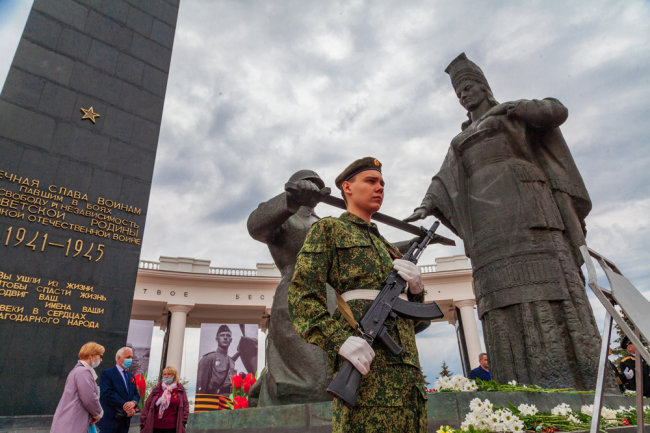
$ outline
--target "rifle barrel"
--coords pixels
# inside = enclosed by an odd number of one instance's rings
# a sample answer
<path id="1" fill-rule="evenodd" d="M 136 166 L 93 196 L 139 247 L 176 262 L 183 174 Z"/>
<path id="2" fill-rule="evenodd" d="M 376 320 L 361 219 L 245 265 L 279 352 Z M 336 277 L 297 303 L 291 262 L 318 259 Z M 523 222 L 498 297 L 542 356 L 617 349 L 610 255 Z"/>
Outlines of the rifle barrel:
<path id="1" fill-rule="evenodd" d="M 427 231 L 425 228 L 416 226 L 382 213 L 376 212 L 370 217 L 374 220 L 418 236 L 426 235 Z M 338 208 L 345 210 L 346 206 L 344 200 L 333 196 L 330 194 L 320 194 L 320 201 Z M 453 246 L 455 245 L 455 241 L 449 238 L 436 234 L 434 234 L 430 243 L 437 243 L 445 245 Z"/>

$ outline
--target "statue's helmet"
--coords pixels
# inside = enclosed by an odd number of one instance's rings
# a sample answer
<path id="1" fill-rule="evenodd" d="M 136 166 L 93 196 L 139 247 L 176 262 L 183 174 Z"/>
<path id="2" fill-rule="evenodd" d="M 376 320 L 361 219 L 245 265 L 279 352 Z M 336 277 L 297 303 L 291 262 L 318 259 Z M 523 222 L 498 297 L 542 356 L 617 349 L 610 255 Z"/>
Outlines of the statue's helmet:
<path id="1" fill-rule="evenodd" d="M 449 74 L 454 90 L 465 80 L 471 80 L 479 83 L 485 86 L 486 89 L 491 92 L 491 89 L 487 80 L 483 72 L 479 66 L 466 57 L 465 53 L 461 53 L 449 64 L 445 70 L 445 72 Z"/>
<path id="2" fill-rule="evenodd" d="M 289 182 L 296 182 L 300 180 L 308 180 L 312 182 L 317 185 L 319 189 L 323 189 L 325 185 L 324 183 L 317 173 L 311 170 L 303 169 L 305 170 L 300 170 L 296 172 L 289 178 Z"/>
<path id="3" fill-rule="evenodd" d="M 495 106 L 498 105 L 487 80 L 483 72 L 479 66 L 467 58 L 465 53 L 461 53 L 449 64 L 445 70 L 445 72 L 449 74 L 454 91 L 466 80 L 471 80 L 483 86 L 488 101 L 491 106 Z M 464 123 L 463 130 L 469 123 Z"/>

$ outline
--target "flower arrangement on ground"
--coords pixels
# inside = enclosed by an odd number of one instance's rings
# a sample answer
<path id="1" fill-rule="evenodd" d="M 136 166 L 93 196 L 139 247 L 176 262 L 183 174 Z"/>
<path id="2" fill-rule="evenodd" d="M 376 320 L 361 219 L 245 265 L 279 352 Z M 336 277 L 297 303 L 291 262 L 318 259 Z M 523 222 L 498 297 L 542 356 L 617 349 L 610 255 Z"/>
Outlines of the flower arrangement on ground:
<path id="1" fill-rule="evenodd" d="M 446 376 L 442 376 L 438 378 L 434 384 L 434 390 L 437 391 L 463 391 L 461 392 L 476 391 L 478 388 L 476 382 L 461 375 L 455 375 L 450 378 Z"/>
<path id="2" fill-rule="evenodd" d="M 551 409 L 550 413 L 540 412 L 534 405 L 520 404 L 517 408 L 510 404 L 508 408 L 501 408 L 493 405 L 488 399 L 484 400 L 475 397 L 470 403 L 470 411 L 466 416 L 459 431 L 444 425 L 437 433 L 458 433 L 467 431 L 471 433 L 496 432 L 510 432 L 533 431 L 541 433 L 553 433 L 559 431 L 589 430 L 593 411 L 593 405 L 582 405 L 580 412 L 574 412 L 568 404 L 562 403 Z M 634 407 L 614 409 L 604 407 L 601 412 L 603 425 L 610 427 L 636 424 L 636 411 Z M 644 417 L 646 421 L 650 420 L 650 407 L 645 406 L 644 411 Z"/>
<path id="3" fill-rule="evenodd" d="M 524 427 L 523 421 L 514 414 L 512 410 L 508 409 L 494 407 L 492 403 L 487 399 L 483 401 L 478 398 L 474 398 L 470 403 L 470 411 L 461 425 L 461 430 L 466 431 L 512 432 L 521 432 Z"/>
<path id="4" fill-rule="evenodd" d="M 508 382 L 507 384 L 502 384 L 493 380 L 485 381 L 476 378 L 477 390 L 481 391 L 518 392 L 556 393 L 587 394 L 593 394 L 593 391 L 580 391 L 570 388 L 543 388 L 537 385 L 520 384 L 513 380 Z"/>
<path id="5" fill-rule="evenodd" d="M 583 405 L 577 413 L 566 403 L 562 403 L 553 408 L 548 412 L 540 412 L 535 405 L 521 404 L 515 408 L 511 403 L 507 409 L 494 406 L 488 399 L 484 400 L 475 397 L 470 403 L 470 411 L 461 425 L 461 429 L 455 429 L 449 426 L 441 426 L 437 433 L 459 433 L 467 431 L 471 433 L 534 431 L 538 433 L 553 433 L 559 431 L 589 430 L 593 412 L 593 405 Z M 495 381 L 470 380 L 459 374 L 452 377 L 442 376 L 435 381 L 434 388 L 427 392 L 478 391 L 556 393 L 568 393 L 593 394 L 593 391 L 577 391 L 569 388 L 557 389 L 542 388 L 536 385 L 526 385 L 511 381 L 507 384 L 502 384 Z M 631 406 L 627 408 L 621 406 L 617 410 L 606 407 L 601 408 L 602 425 L 609 427 L 633 425 L 637 423 L 636 408 Z M 644 406 L 644 423 L 650 422 L 650 406 Z"/>
<path id="6" fill-rule="evenodd" d="M 461 392 L 478 391 L 513 392 L 528 392 L 551 393 L 563 392 L 564 393 L 593 394 L 593 391 L 579 391 L 568 388 L 557 388 L 555 389 L 545 388 L 535 385 L 520 384 L 513 380 L 506 384 L 502 384 L 493 380 L 488 381 L 484 381 L 480 379 L 472 380 L 460 375 L 455 375 L 452 377 L 442 376 L 438 378 L 434 384 L 434 388 L 428 390 L 429 393 L 434 392 L 457 391 Z"/>

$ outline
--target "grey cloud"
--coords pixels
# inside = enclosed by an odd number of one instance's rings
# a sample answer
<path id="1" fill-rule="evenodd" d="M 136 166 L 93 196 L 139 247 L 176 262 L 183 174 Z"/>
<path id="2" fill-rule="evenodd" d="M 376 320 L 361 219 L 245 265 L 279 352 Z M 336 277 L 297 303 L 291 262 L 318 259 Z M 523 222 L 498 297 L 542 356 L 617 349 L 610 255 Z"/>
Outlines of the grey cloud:
<path id="1" fill-rule="evenodd" d="M 247 237 L 245 219 L 258 203 L 279 193 L 288 175 L 301 168 L 315 169 L 330 187 L 336 174 L 354 158 L 373 154 L 383 160 L 388 182 L 385 213 L 405 217 L 420 201 L 431 176 L 438 170 L 453 136 L 458 133 L 465 114 L 457 101 L 443 68 L 463 50 L 484 69 L 498 100 L 555 96 L 568 106 L 571 114 L 563 129 L 594 200 L 594 210 L 588 220 L 589 240 L 598 251 L 615 253 L 612 258 L 645 292 L 650 288 L 644 269 L 649 259 L 646 246 L 650 240 L 647 228 L 636 231 L 610 223 L 606 204 L 631 206 L 648 196 L 647 151 L 649 96 L 647 80 L 650 12 L 643 1 L 572 3 L 552 1 L 532 5 L 514 1 L 494 3 L 438 2 L 199 2 L 181 1 L 181 13 L 167 98 L 179 101 L 166 105 L 152 197 L 142 256 L 155 257 L 161 253 L 209 258 L 217 266 L 253 267 L 256 262 L 271 262 L 266 246 Z M 461 373 L 453 327 L 440 322 L 420 337 L 424 372 L 433 383 L 444 359 L 455 373 Z M 172 124 L 183 126 L 184 114 L 170 109 L 201 104 L 208 116 L 188 129 L 165 127 L 166 120 L 180 116 Z M 191 213 L 165 205 L 155 197 L 183 192 L 183 200 L 195 204 Z M 463 253 L 461 240 L 456 247 L 430 246 L 421 263 L 432 263 L 437 256 Z M 615 38 L 623 40 L 632 32 L 638 41 L 619 53 L 607 46 Z M 327 55 L 327 40 L 345 44 L 339 57 Z M 404 239 L 403 233 L 381 226 L 388 239 Z M 322 216 L 341 213 L 321 204 L 316 211 Z M 624 21 L 629 14 L 646 18 L 630 22 Z M 627 217 L 647 221 L 647 213 Z M 173 221 L 185 220 L 183 227 L 173 226 Z"/>

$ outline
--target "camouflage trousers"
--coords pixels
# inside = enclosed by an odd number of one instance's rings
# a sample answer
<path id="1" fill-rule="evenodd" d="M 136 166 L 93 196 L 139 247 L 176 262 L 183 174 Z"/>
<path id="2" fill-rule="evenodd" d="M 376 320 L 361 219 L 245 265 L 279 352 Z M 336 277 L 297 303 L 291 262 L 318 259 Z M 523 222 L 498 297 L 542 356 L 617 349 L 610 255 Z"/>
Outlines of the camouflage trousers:
<path id="1" fill-rule="evenodd" d="M 427 433 L 427 403 L 417 386 L 405 387 L 402 393 L 402 406 L 358 406 L 351 410 L 338 400 L 334 398 L 333 413 L 333 433 Z"/>

